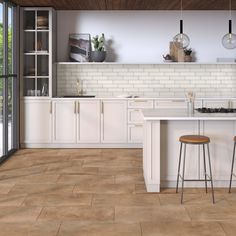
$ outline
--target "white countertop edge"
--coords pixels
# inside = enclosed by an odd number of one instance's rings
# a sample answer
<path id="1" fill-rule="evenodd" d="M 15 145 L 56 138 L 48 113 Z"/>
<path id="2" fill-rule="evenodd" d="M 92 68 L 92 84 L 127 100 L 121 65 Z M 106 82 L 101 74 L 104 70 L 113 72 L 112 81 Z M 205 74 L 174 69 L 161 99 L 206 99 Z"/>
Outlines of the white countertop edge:
<path id="1" fill-rule="evenodd" d="M 66 99 L 66 100 L 70 99 L 75 100 L 75 99 L 80 100 L 162 100 L 180 100 L 178 101 L 186 100 L 186 98 L 182 97 L 183 98 L 177 97 L 147 97 L 129 98 L 110 97 L 99 97 L 87 98 L 69 97 L 21 97 L 21 100 L 62 100 Z M 200 98 L 196 98 L 196 101 L 203 100 L 236 100 L 236 97 L 204 97 Z"/>
<path id="2" fill-rule="evenodd" d="M 129 62 L 131 63 L 127 62 L 57 62 L 54 64 L 61 65 L 236 65 L 236 62 L 159 62 L 155 63 L 149 62 Z"/>
<path id="3" fill-rule="evenodd" d="M 187 109 L 163 109 L 159 108 L 161 109 L 146 109 L 142 110 L 143 117 L 144 121 L 152 121 L 171 120 L 220 120 L 227 120 L 236 121 L 236 113 L 200 113 L 196 111 L 192 114 L 188 113 Z"/>

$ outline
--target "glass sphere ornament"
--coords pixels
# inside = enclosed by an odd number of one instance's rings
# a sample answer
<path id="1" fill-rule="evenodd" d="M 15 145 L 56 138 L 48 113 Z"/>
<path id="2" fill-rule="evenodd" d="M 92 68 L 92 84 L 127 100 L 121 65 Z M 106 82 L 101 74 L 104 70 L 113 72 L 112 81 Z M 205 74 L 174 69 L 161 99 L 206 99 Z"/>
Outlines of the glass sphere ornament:
<path id="1" fill-rule="evenodd" d="M 229 33 L 223 36 L 222 41 L 222 45 L 227 49 L 235 49 L 236 47 L 236 35 L 232 33 L 232 20 L 229 20 Z"/>
<path id="2" fill-rule="evenodd" d="M 231 33 L 232 34 L 227 33 L 229 34 L 224 35 L 222 39 L 222 45 L 227 49 L 235 49 L 236 47 L 236 35 Z"/>
<path id="3" fill-rule="evenodd" d="M 186 48 L 188 47 L 190 43 L 190 39 L 189 38 L 186 34 L 182 33 L 180 33 L 176 35 L 173 40 L 174 40 L 174 43 L 177 48 Z"/>

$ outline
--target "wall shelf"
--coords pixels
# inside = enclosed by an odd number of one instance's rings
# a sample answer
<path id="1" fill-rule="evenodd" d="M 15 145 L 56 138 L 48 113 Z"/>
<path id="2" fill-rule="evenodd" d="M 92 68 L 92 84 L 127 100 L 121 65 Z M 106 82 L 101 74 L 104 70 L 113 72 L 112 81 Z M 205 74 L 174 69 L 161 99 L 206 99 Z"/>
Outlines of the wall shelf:
<path id="1" fill-rule="evenodd" d="M 151 63 L 144 62 L 137 63 L 133 63 L 109 62 L 101 62 L 103 63 L 91 62 L 82 63 L 80 62 L 56 62 L 57 65 L 236 65 L 236 62 L 232 63 L 222 62 L 172 62 L 164 63 L 166 62 L 160 63 Z"/>

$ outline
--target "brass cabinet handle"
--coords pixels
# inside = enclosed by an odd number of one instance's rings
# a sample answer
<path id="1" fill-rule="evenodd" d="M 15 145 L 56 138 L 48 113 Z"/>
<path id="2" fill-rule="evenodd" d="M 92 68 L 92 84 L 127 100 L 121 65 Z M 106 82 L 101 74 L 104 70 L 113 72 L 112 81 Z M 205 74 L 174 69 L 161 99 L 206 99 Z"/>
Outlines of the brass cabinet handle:
<path id="1" fill-rule="evenodd" d="M 80 103 L 78 101 L 77 108 L 77 112 L 79 115 L 80 111 Z"/>
<path id="2" fill-rule="evenodd" d="M 138 103 L 139 102 L 148 102 L 148 100 L 134 100 L 134 102 Z"/>
<path id="3" fill-rule="evenodd" d="M 52 101 L 50 101 L 50 114 L 52 114 Z"/>
<path id="4" fill-rule="evenodd" d="M 187 102 L 184 100 L 171 100 L 171 102 L 177 102 L 175 103 L 182 102 Z"/>
<path id="5" fill-rule="evenodd" d="M 102 101 L 101 103 L 101 114 L 105 113 L 104 112 L 104 105 Z"/>
<path id="6" fill-rule="evenodd" d="M 144 125 L 140 124 L 136 124 L 133 126 L 138 127 L 142 127 Z"/>
<path id="7" fill-rule="evenodd" d="M 74 114 L 76 114 L 76 102 L 74 102 Z"/>

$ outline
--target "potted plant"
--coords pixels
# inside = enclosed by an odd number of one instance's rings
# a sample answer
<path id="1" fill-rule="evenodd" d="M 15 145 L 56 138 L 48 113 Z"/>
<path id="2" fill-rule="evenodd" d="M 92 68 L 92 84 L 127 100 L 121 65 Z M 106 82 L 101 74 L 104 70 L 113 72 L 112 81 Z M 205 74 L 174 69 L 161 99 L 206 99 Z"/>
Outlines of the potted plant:
<path id="1" fill-rule="evenodd" d="M 91 54 L 91 58 L 93 62 L 102 62 L 104 61 L 106 57 L 106 53 L 104 45 L 105 43 L 105 37 L 103 33 L 100 37 L 98 35 L 92 38 L 92 42 L 94 50 Z"/>
<path id="2" fill-rule="evenodd" d="M 190 48 L 185 48 L 184 51 L 185 56 L 184 57 L 184 61 L 187 62 L 192 62 L 192 58 L 191 53 L 192 55 L 192 49 Z"/>

